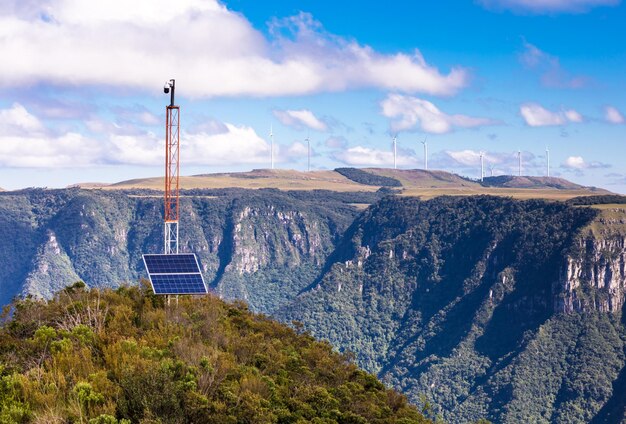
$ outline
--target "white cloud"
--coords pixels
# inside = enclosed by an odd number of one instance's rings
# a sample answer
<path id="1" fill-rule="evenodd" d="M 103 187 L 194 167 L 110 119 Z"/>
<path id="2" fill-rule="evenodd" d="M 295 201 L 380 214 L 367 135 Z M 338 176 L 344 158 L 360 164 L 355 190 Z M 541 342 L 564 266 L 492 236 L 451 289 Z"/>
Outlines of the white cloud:
<path id="1" fill-rule="evenodd" d="M 515 11 L 526 12 L 538 14 L 563 12 L 564 13 L 583 13 L 595 7 L 606 6 L 615 6 L 620 4 L 621 0 L 478 0 L 482 5 L 490 9 L 494 9 L 498 10 L 505 9 L 509 9 Z"/>
<path id="2" fill-rule="evenodd" d="M 290 157 L 288 158 L 295 157 L 306 157 L 308 150 L 307 145 L 301 142 L 295 142 L 286 148 L 285 156 Z"/>
<path id="3" fill-rule="evenodd" d="M 225 123 L 226 132 L 212 133 L 203 132 L 191 133 L 185 132 L 181 133 L 181 162 L 185 165 L 217 165 L 240 164 L 256 164 L 269 162 L 269 145 L 265 140 L 258 136 L 253 128 Z M 106 157 L 108 162 L 139 165 L 159 165 L 163 161 L 164 149 L 164 142 L 161 136 L 157 136 L 151 132 L 137 136 L 121 135 L 113 135 L 108 139 L 110 146 Z"/>
<path id="4" fill-rule="evenodd" d="M 520 106 L 520 113 L 524 119 L 527 125 L 534 127 L 562 125 L 572 122 L 573 123 L 579 123 L 583 121 L 582 115 L 576 111 L 572 109 L 553 112 L 544 108 L 540 105 L 535 103 L 526 103 Z"/>
<path id="5" fill-rule="evenodd" d="M 450 132 L 455 128 L 469 128 L 495 124 L 496 122 L 490 119 L 473 117 L 457 114 L 453 115 L 449 115 L 441 111 L 431 102 L 414 97 L 397 94 L 390 94 L 380 104 L 382 111 L 382 115 L 391 119 L 391 130 L 395 132 L 411 130 L 418 126 L 422 130 L 426 132 L 438 134 Z"/>
<path id="6" fill-rule="evenodd" d="M 612 106 L 607 106 L 605 109 L 605 118 L 607 122 L 615 124 L 622 124 L 626 122 L 626 120 L 619 110 Z"/>
<path id="7" fill-rule="evenodd" d="M 420 53 L 380 53 L 365 45 L 327 33 L 310 15 L 302 13 L 294 17 L 273 22 L 269 38 L 258 31 L 241 14 L 232 12 L 216 0 L 144 0 L 129 2 L 122 0 L 50 0 L 41 3 L 12 1 L 0 14 L 0 56 L 12 59 L 0 61 L 1 86 L 22 86 L 43 83 L 65 86 L 104 85 L 125 88 L 138 88 L 157 93 L 166 78 L 177 78 L 180 94 L 191 97 L 248 95 L 259 96 L 295 95 L 370 87 L 450 96 L 468 84 L 468 74 L 463 68 L 454 67 L 446 74 L 426 62 Z"/>
<path id="8" fill-rule="evenodd" d="M 0 132 L 1 136 L 40 133 L 44 131 L 44 128 L 39 119 L 30 113 L 19 103 L 14 103 L 11 108 L 0 110 Z"/>
<path id="9" fill-rule="evenodd" d="M 460 151 L 445 151 L 445 154 L 451 158 L 458 164 L 468 166 L 474 166 L 480 164 L 480 151 L 468 150 L 464 150 Z M 485 153 L 484 160 L 485 163 L 489 162 L 492 163 L 498 163 L 501 161 L 499 159 L 489 154 Z"/>
<path id="10" fill-rule="evenodd" d="M 273 112 L 276 117 L 282 124 L 299 129 L 308 128 L 319 131 L 326 131 L 328 128 L 327 124 L 315 116 L 310 110 L 303 109 L 301 110 L 274 110 Z"/>
<path id="11" fill-rule="evenodd" d="M 381 150 L 360 146 L 356 146 L 343 151 L 334 153 L 333 156 L 336 160 L 348 165 L 361 166 L 386 166 L 393 165 L 393 153 L 390 151 Z M 407 151 L 399 149 L 399 153 L 397 156 L 397 166 L 409 166 L 417 163 L 417 159 Z"/>
<path id="12" fill-rule="evenodd" d="M 561 166 L 561 167 L 565 168 L 579 171 L 585 169 L 593 169 L 610 168 L 611 165 L 595 161 L 593 162 L 587 162 L 580 156 L 569 156 L 565 161 Z"/>
<path id="13" fill-rule="evenodd" d="M 568 168 L 577 169 L 581 169 L 586 168 L 586 164 L 584 160 L 581 156 L 571 156 L 566 159 L 564 163 L 564 167 Z"/>
<path id="14" fill-rule="evenodd" d="M 71 131 L 58 134 L 43 125 L 38 119 L 18 103 L 8 109 L 0 110 L 0 165 L 9 167 L 55 168 L 60 167 L 81 167 L 102 164 L 118 163 L 140 165 L 162 165 L 164 150 L 164 141 L 162 136 L 129 125 L 121 126 L 97 119 L 90 120 L 86 124 L 94 136 L 90 137 Z M 269 162 L 269 144 L 256 134 L 255 130 L 249 127 L 223 123 L 224 130 L 211 133 L 203 131 L 181 133 L 181 162 L 187 165 L 207 165 L 256 164 Z"/>

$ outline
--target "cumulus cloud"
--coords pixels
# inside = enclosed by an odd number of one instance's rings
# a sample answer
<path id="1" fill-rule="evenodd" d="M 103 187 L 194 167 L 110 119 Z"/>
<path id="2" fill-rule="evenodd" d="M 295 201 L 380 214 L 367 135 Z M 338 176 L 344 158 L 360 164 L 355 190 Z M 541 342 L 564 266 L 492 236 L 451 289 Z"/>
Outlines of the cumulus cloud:
<path id="1" fill-rule="evenodd" d="M 319 131 L 325 131 L 328 129 L 328 125 L 313 114 L 310 110 L 303 109 L 301 110 L 274 110 L 273 113 L 280 122 L 284 125 L 299 129 L 307 128 Z"/>
<path id="2" fill-rule="evenodd" d="M 611 165 L 595 161 L 593 162 L 587 162 L 580 156 L 569 156 L 560 166 L 567 169 L 577 170 L 579 171 L 585 169 L 591 169 L 610 168 Z"/>
<path id="3" fill-rule="evenodd" d="M 335 159 L 345 164 L 355 166 L 386 166 L 393 165 L 393 155 L 392 151 L 381 150 L 360 146 L 357 146 L 332 154 Z M 410 166 L 417 164 L 417 158 L 409 151 L 402 149 L 398 149 L 397 162 L 397 166 Z"/>
<path id="4" fill-rule="evenodd" d="M 15 104 L 11 108 L 0 110 L 0 164 L 7 167 L 31 167 L 35 168 L 78 167 L 107 164 L 161 165 L 163 161 L 164 143 L 162 134 L 157 135 L 127 124 L 122 126 L 99 119 L 94 119 L 85 123 L 92 135 L 85 135 L 72 131 L 58 133 L 48 128 L 36 117 L 19 104 Z M 223 123 L 223 131 L 210 132 L 202 131 L 181 133 L 181 161 L 186 165 L 256 164 L 269 162 L 269 144 L 250 127 Z"/>
<path id="5" fill-rule="evenodd" d="M 554 88 L 568 88 L 575 89 L 584 87 L 588 85 L 590 81 L 589 77 L 581 76 L 572 76 L 562 68 L 559 58 L 544 52 L 534 45 L 524 41 L 524 50 L 519 57 L 520 61 L 524 66 L 541 74 L 540 80 L 543 86 Z"/>
<path id="6" fill-rule="evenodd" d="M 626 120 L 619 110 L 612 106 L 607 106 L 605 109 L 605 118 L 607 122 L 614 124 L 622 124 L 626 122 Z"/>
<path id="7" fill-rule="evenodd" d="M 489 9 L 498 10 L 506 9 L 521 12 L 537 14 L 564 13 L 584 13 L 596 7 L 605 6 L 615 6 L 620 4 L 621 0 L 479 0 L 479 3 Z"/>
<path id="8" fill-rule="evenodd" d="M 1 86 L 22 86 L 43 83 L 66 86 L 103 85 L 124 88 L 138 88 L 151 91 L 157 90 L 166 78 L 175 77 L 179 83 L 179 93 L 191 97 L 251 95 L 255 96 L 296 95 L 327 91 L 339 91 L 357 88 L 375 88 L 442 95 L 452 95 L 468 84 L 467 70 L 455 66 L 446 74 L 426 62 L 418 50 L 411 54 L 378 52 L 366 45 L 328 33 L 308 14 L 303 13 L 287 19 L 273 21 L 269 38 L 254 28 L 241 14 L 232 12 L 216 0 L 182 0 L 174 2 L 163 0 L 96 0 L 85 2 L 74 0 L 50 0 L 43 2 L 11 2 L 0 13 L 0 56 L 11 59 L 0 62 Z"/>
<path id="9" fill-rule="evenodd" d="M 39 133 L 43 132 L 44 128 L 39 119 L 30 113 L 19 103 L 14 103 L 11 108 L 0 110 L 0 132 L 3 136 L 10 135 L 15 135 Z"/>
<path id="10" fill-rule="evenodd" d="M 449 132 L 456 128 L 469 128 L 496 124 L 496 121 L 486 118 L 478 118 L 459 114 L 449 115 L 443 112 L 429 101 L 410 96 L 395 94 L 390 94 L 380 104 L 382 115 L 391 119 L 391 128 L 392 132 L 406 131 L 414 129 L 418 127 L 423 131 L 436 134 L 440 134 Z"/>
<path id="11" fill-rule="evenodd" d="M 569 123 L 579 123 L 584 120 L 581 114 L 572 109 L 563 110 L 554 112 L 546 109 L 540 105 L 535 103 L 526 103 L 520 106 L 520 113 L 527 125 L 533 127 L 550 126 L 563 125 Z"/>
<path id="12" fill-rule="evenodd" d="M 291 158 L 306 157 L 308 150 L 307 145 L 301 142 L 296 141 L 287 147 L 285 154 L 286 157 Z"/>

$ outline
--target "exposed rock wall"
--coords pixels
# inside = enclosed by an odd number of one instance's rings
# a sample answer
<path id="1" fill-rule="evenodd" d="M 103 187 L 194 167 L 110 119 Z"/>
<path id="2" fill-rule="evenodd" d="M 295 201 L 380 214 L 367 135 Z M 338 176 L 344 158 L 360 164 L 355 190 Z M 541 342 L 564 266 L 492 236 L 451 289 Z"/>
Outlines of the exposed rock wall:
<path id="1" fill-rule="evenodd" d="M 617 210 L 604 211 L 589 227 L 584 229 L 565 256 L 559 279 L 554 286 L 555 294 L 554 307 L 556 312 L 563 312 L 567 313 L 591 311 L 608 312 L 616 312 L 621 310 L 625 300 L 626 288 L 626 212 Z"/>

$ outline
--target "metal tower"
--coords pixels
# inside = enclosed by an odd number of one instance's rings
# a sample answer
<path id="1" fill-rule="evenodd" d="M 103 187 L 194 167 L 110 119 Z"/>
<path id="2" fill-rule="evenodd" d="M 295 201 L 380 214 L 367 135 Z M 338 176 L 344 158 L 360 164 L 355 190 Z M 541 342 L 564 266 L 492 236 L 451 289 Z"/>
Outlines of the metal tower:
<path id="1" fill-rule="evenodd" d="M 546 176 L 549 177 L 550 175 L 550 152 L 548 147 L 546 145 L 546 160 L 547 158 L 546 167 Z"/>
<path id="2" fill-rule="evenodd" d="M 518 150 L 518 176 L 521 176 L 522 174 L 522 154 L 521 150 Z"/>
<path id="3" fill-rule="evenodd" d="M 427 138 L 425 137 L 423 141 L 421 143 L 423 144 L 424 148 L 424 170 L 428 170 L 428 155 L 427 142 Z"/>
<path id="4" fill-rule="evenodd" d="M 165 161 L 165 180 L 164 201 L 165 205 L 164 216 L 164 254 L 176 254 L 179 250 L 178 246 L 179 232 L 178 226 L 179 222 L 179 164 L 180 154 L 179 146 L 180 124 L 180 107 L 175 105 L 175 80 L 173 78 L 164 85 L 164 93 L 170 93 L 170 103 L 166 108 Z"/>

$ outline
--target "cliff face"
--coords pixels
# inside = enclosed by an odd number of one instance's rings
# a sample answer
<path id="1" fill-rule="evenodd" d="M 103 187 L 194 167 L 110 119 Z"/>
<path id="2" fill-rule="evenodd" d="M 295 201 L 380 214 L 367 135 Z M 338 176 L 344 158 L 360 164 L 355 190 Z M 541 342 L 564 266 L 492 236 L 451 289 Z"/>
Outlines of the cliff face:
<path id="1" fill-rule="evenodd" d="M 450 422 L 464 422 L 486 417 L 495 422 L 605 422 L 604 417 L 623 416 L 623 392 L 626 388 L 624 296 L 626 215 L 621 208 L 596 210 L 569 206 L 558 202 L 522 201 L 491 197 L 443 197 L 424 202 L 413 198 L 387 197 L 361 213 L 349 204 L 375 202 L 375 194 L 311 192 L 284 193 L 273 190 L 219 190 L 189 193 L 181 199 L 180 251 L 196 253 L 210 289 L 225 299 L 244 299 L 253 310 L 271 314 L 286 322 L 298 319 L 311 334 L 329 340 L 337 349 L 353 351 L 358 363 L 419 403 L 424 395 L 434 406 L 434 410 Z M 145 276 L 141 253 L 162 252 L 162 199 L 154 194 L 71 190 L 0 193 L 0 262 L 0 302 L 7 303 L 16 293 L 47 297 L 64 285 L 82 279 L 91 287 L 116 286 Z"/>
<path id="2" fill-rule="evenodd" d="M 554 305 L 555 311 L 568 313 L 589 311 L 612 312 L 622 311 L 626 290 L 626 210 L 614 208 L 605 208 L 589 227 L 582 230 L 565 257 L 558 281 L 555 285 L 555 300 Z"/>
<path id="3" fill-rule="evenodd" d="M 33 190 L 16 193 L 4 193 L 0 198 L 0 228 L 9 238 L 0 241 L 0 260 L 6 265 L 0 269 L 0 302 L 7 303 L 17 294 L 49 297 L 60 288 L 81 279 L 90 287 L 114 287 L 124 283 L 134 284 L 139 278 L 146 277 L 141 257 L 142 253 L 162 252 L 162 199 L 157 195 L 137 195 L 72 189 L 52 191 Z M 247 299 L 254 310 L 270 312 L 310 283 L 341 234 L 355 216 L 356 210 L 345 202 L 329 196 L 305 195 L 291 195 L 275 191 L 222 190 L 210 195 L 185 196 L 181 200 L 180 251 L 197 253 L 206 280 L 214 291 L 227 299 Z"/>
<path id="4" fill-rule="evenodd" d="M 589 422 L 620 397 L 617 387 L 624 371 L 626 330 L 621 320 L 623 277 L 618 277 L 623 250 L 623 238 L 612 230 L 600 239 L 596 230 L 610 228 L 596 210 L 540 201 L 521 202 L 487 197 L 439 198 L 424 202 L 404 198 L 385 199 L 367 210 L 355 221 L 331 256 L 317 284 L 277 313 L 283 321 L 298 320 L 317 337 L 329 339 L 336 347 L 354 352 L 358 362 L 418 403 L 425 397 L 448 422 L 466 422 L 485 417 L 495 422 Z M 589 293 L 598 284 L 594 300 L 614 287 L 613 297 L 603 302 L 590 302 L 586 308 L 557 308 L 570 293 Z M 577 289 L 565 290 L 562 269 L 575 258 L 583 265 Z"/>

